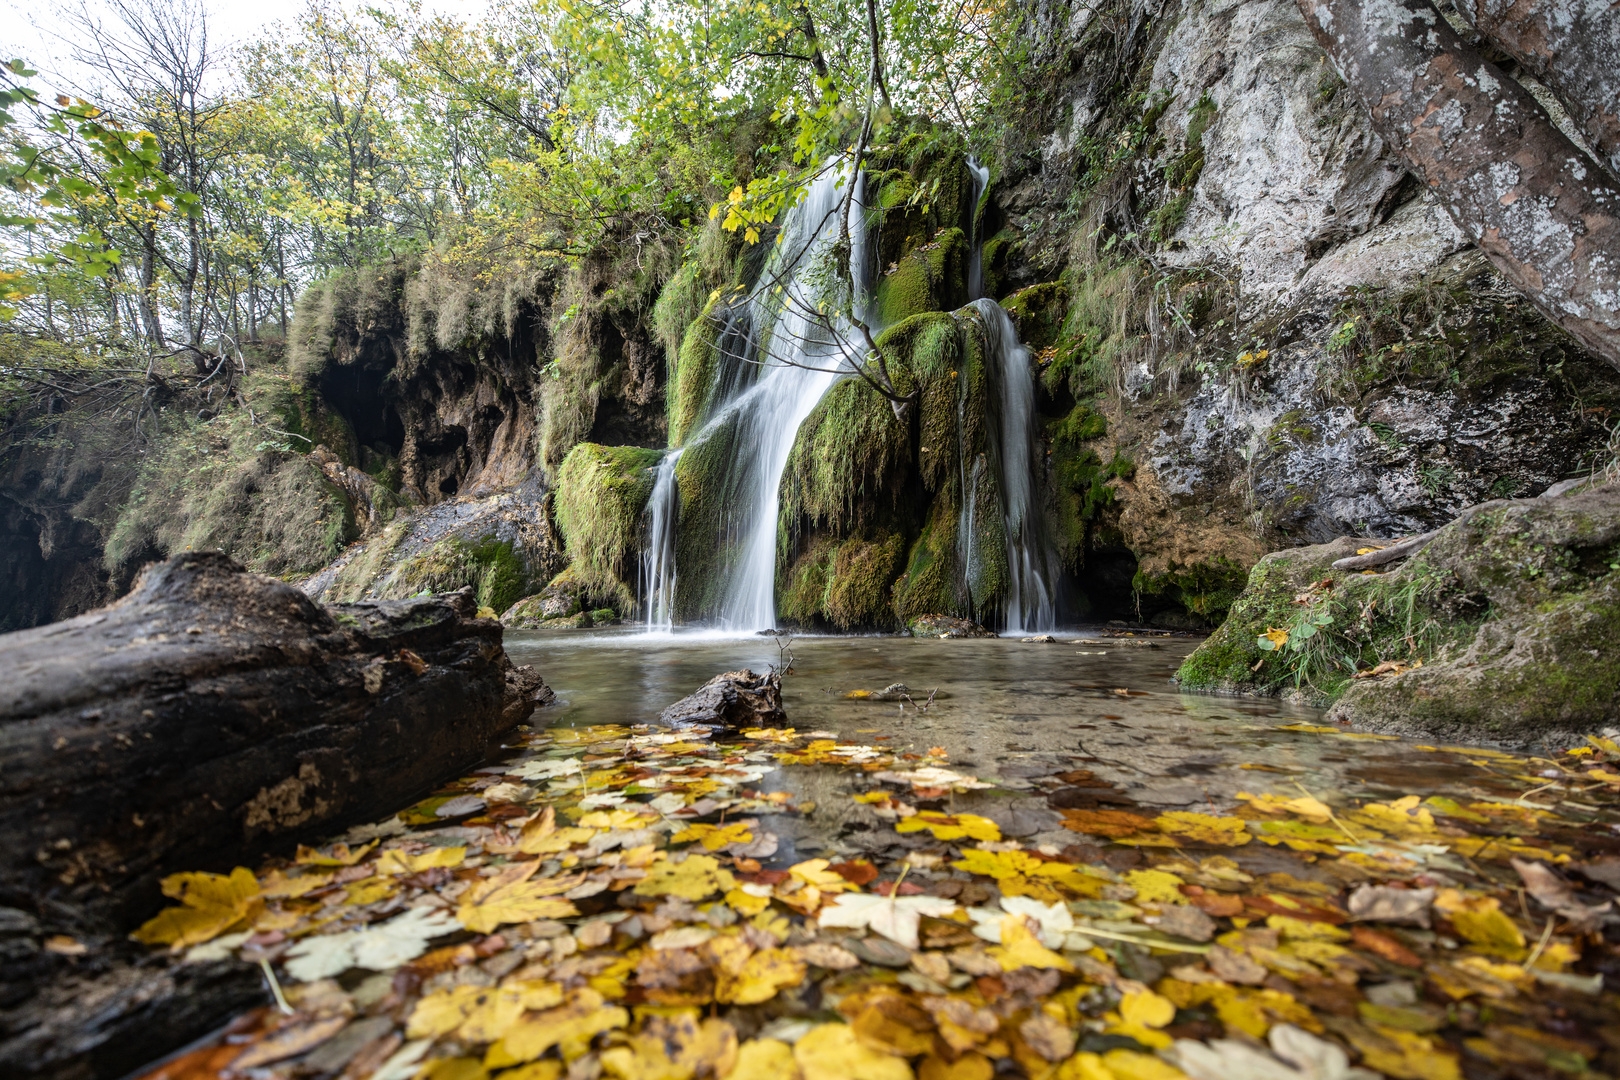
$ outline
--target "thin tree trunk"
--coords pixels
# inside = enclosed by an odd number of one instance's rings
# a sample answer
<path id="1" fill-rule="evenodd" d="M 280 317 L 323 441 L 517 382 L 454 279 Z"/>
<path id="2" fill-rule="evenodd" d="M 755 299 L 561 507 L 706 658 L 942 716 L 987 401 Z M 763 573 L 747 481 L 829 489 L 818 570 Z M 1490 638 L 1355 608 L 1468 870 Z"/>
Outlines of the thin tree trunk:
<path id="1" fill-rule="evenodd" d="M 1609 0 L 1456 0 L 1457 9 L 1477 30 L 1551 88 L 1612 175 L 1620 178 L 1620 10 Z"/>
<path id="2" fill-rule="evenodd" d="M 1463 40 L 1426 0 L 1295 0 L 1313 33 L 1368 113 L 1378 134 L 1398 151 L 1456 222 L 1498 269 L 1549 318 L 1620 369 L 1620 192 L 1620 186 L 1557 129 L 1546 112 L 1523 87 L 1499 71 Z"/>

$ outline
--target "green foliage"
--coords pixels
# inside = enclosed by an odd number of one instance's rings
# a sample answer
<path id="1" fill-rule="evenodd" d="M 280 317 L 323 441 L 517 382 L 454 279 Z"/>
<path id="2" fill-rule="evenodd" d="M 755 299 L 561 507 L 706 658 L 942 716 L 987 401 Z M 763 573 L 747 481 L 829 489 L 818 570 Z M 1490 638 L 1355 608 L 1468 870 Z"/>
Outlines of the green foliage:
<path id="1" fill-rule="evenodd" d="M 1025 346 L 1038 353 L 1053 347 L 1058 341 L 1070 302 L 1069 287 L 1062 282 L 1048 282 L 1025 288 L 1007 298 L 1003 305 L 1011 316 Z"/>
<path id="2" fill-rule="evenodd" d="M 662 451 L 631 447 L 606 447 L 582 442 L 566 456 L 558 473 L 555 506 L 556 520 L 570 557 L 572 575 L 595 597 L 612 597 L 618 610 L 629 610 L 634 606 L 636 561 L 642 538 L 642 517 L 654 483 L 650 470 L 662 460 Z"/>

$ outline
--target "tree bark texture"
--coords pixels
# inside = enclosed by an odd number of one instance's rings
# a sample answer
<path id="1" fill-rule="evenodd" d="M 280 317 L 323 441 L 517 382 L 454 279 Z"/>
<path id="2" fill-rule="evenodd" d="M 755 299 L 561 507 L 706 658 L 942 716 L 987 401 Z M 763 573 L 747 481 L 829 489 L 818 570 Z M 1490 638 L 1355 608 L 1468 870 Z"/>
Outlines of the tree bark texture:
<path id="1" fill-rule="evenodd" d="M 1426 0 L 1296 0 L 1312 32 L 1372 118 L 1376 132 L 1393 146 L 1490 261 L 1549 317 L 1598 354 L 1620 369 L 1620 185 L 1561 133 L 1534 97 L 1471 48 Z"/>
<path id="2" fill-rule="evenodd" d="M 1620 178 L 1620 11 L 1611 0 L 1456 0 L 1457 11 L 1484 36 L 1551 88 L 1612 176 Z"/>
<path id="3" fill-rule="evenodd" d="M 219 553 L 183 553 L 146 571 L 127 598 L 62 623 L 0 635 L 0 855 L 0 904 L 29 912 L 68 931 L 123 933 L 163 904 L 157 879 L 179 869 L 219 870 L 349 821 L 380 817 L 483 759 L 549 692 L 531 668 L 514 669 L 503 651 L 499 621 L 476 618 L 471 591 L 428 598 L 322 607 L 282 581 L 254 574 Z"/>

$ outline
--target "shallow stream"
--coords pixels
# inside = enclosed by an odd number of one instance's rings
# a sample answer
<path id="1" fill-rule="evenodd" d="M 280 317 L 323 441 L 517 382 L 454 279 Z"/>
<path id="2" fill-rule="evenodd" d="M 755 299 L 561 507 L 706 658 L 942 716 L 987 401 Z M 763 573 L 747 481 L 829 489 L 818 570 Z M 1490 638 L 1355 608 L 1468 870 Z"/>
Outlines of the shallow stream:
<path id="1" fill-rule="evenodd" d="M 1343 800 L 1399 798 L 1414 790 L 1490 799 L 1516 798 L 1527 785 L 1493 765 L 1506 757 L 1490 750 L 1444 749 L 1323 724 L 1321 711 L 1279 700 L 1182 693 L 1172 679 L 1176 668 L 1199 642 L 1185 637 L 1086 639 L 1070 633 L 1049 644 L 1010 639 L 921 639 L 890 637 L 799 637 L 791 640 L 792 672 L 783 679 L 784 708 L 790 725 L 903 754 L 944 747 L 951 767 L 997 783 L 997 791 L 954 796 L 953 808 L 984 813 L 1030 812 L 1029 827 L 1008 834 L 1059 840 L 1045 798 L 1018 796 L 1027 779 L 1083 768 L 1115 788 L 1100 804 L 1210 813 L 1230 810 L 1239 791 Z M 652 723 L 662 709 L 722 671 L 784 665 L 778 638 L 609 632 L 507 633 L 507 648 L 515 663 L 535 665 L 558 695 L 556 703 L 535 716 L 536 727 Z M 865 786 L 851 771 L 785 767 L 764 783 L 818 803 L 817 813 L 772 824 L 801 855 L 821 850 L 848 853 L 862 846 L 848 843 L 847 794 Z M 908 686 L 912 703 L 851 698 L 853 691 L 880 691 L 894 682 Z"/>

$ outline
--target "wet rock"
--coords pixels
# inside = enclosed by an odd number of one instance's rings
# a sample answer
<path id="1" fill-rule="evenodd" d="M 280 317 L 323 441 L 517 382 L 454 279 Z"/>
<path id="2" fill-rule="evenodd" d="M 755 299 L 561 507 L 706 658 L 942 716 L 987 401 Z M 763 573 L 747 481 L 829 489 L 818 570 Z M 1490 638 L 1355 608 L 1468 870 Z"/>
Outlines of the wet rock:
<path id="1" fill-rule="evenodd" d="M 860 689 L 852 691 L 844 695 L 846 699 L 882 702 L 890 702 L 903 701 L 912 695 L 910 690 L 904 683 L 893 683 L 883 689 L 875 691 Z"/>
<path id="2" fill-rule="evenodd" d="M 1027 637 L 1022 639 L 1023 643 L 1057 643 L 1057 639 L 1051 635 L 1040 635 L 1038 636 Z"/>
<path id="3" fill-rule="evenodd" d="M 1000 636 L 981 625 L 970 620 L 944 615 L 929 615 L 917 619 L 910 624 L 909 629 L 913 637 L 954 638 L 994 638 Z"/>
<path id="4" fill-rule="evenodd" d="M 522 598 L 501 615 L 502 624 L 515 629 L 539 628 L 549 623 L 557 626 L 557 621 L 584 614 L 587 597 L 585 587 L 568 572 L 559 574 L 538 593 Z M 584 626 L 592 625 L 588 616 Z"/>
<path id="5" fill-rule="evenodd" d="M 1261 636 L 1278 629 L 1297 641 L 1307 618 L 1360 650 L 1356 674 L 1319 665 L 1302 684 L 1320 701 L 1333 704 L 1327 719 L 1385 732 L 1435 739 L 1490 740 L 1516 745 L 1572 743 L 1613 723 L 1620 710 L 1620 501 L 1620 486 L 1610 485 L 1550 498 L 1490 501 L 1471 508 L 1439 530 L 1428 546 L 1388 573 L 1364 574 L 1333 569 L 1331 564 L 1377 542 L 1351 538 L 1269 555 L 1257 565 L 1228 622 L 1186 661 L 1177 675 L 1184 687 L 1268 694 L 1293 685 L 1305 652 L 1291 642 L 1271 651 L 1259 648 Z"/>
<path id="6" fill-rule="evenodd" d="M 696 692 L 666 708 L 659 716 L 659 722 L 672 727 L 701 726 L 717 729 L 779 726 L 787 720 L 781 706 L 780 677 L 773 673 L 757 674 L 748 669 L 717 675 Z"/>

